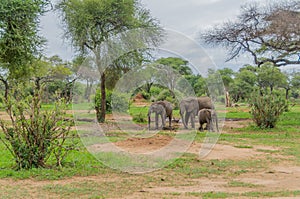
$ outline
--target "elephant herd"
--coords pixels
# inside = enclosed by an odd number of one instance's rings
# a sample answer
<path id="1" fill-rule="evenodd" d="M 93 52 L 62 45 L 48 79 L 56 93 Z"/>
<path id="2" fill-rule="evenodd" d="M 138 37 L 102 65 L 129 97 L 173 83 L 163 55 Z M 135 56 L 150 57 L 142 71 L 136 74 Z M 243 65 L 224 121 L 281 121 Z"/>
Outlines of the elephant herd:
<path id="1" fill-rule="evenodd" d="M 214 109 L 214 106 L 210 98 L 205 96 L 206 97 L 189 97 L 182 100 L 179 105 L 181 119 L 185 129 L 189 129 L 188 128 L 189 121 L 190 119 L 192 128 L 195 128 L 195 117 L 198 116 L 199 126 L 200 124 L 199 130 L 203 132 L 203 124 L 207 123 L 206 124 L 207 130 L 212 131 L 214 130 L 213 126 L 214 122 L 216 125 L 216 129 L 218 132 L 218 122 L 217 115 Z M 168 116 L 169 122 L 169 128 L 171 128 L 171 124 L 172 118 L 173 107 L 171 103 L 167 101 L 158 101 L 152 103 L 149 108 L 148 115 L 148 129 L 150 130 L 151 117 L 150 117 L 153 112 L 155 115 L 155 129 L 158 129 L 158 125 L 159 117 L 160 115 L 162 122 L 162 127 L 165 128 L 165 120 Z"/>

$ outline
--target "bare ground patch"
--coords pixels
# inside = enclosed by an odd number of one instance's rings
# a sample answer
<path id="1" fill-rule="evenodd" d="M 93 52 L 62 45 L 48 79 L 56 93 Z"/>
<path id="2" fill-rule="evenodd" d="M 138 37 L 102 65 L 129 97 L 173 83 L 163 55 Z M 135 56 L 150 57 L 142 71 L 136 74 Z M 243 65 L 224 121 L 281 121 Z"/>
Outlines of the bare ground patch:
<path id="1" fill-rule="evenodd" d="M 0 188 L 1 186 L 0 198 L 6 198 L 7 193 L 18 198 L 91 198 L 91 195 L 104 192 L 104 196 L 108 198 L 199 198 L 201 193 L 218 192 L 222 192 L 230 194 L 241 194 L 247 192 L 269 192 L 284 191 L 288 190 L 292 191 L 300 189 L 300 167 L 286 162 L 278 162 L 280 163 L 265 165 L 265 168 L 255 171 L 243 173 L 237 176 L 223 175 L 211 175 L 207 177 L 189 178 L 189 176 L 178 173 L 170 172 L 164 169 L 152 173 L 140 175 L 131 175 L 112 171 L 104 174 L 100 174 L 96 176 L 79 177 L 74 177 L 66 179 L 50 181 L 40 181 L 32 179 L 21 180 L 7 179 L 0 179 Z M 210 153 L 205 158 L 200 160 L 211 162 L 213 160 L 230 160 L 234 161 L 263 159 L 267 155 L 281 159 L 276 152 L 282 149 L 278 147 L 262 146 L 252 146 L 252 148 L 240 148 L 230 145 L 220 144 L 216 144 Z M 158 150 L 163 147 L 169 144 L 174 138 L 167 135 L 155 135 L 149 138 L 130 138 L 113 144 L 125 150 L 132 152 L 140 153 Z M 230 132 L 230 129 L 243 127 L 249 124 L 252 120 L 239 120 L 237 121 L 226 121 L 224 127 L 225 133 Z M 193 142 L 187 152 L 198 155 L 203 143 Z M 107 148 L 107 144 L 98 144 L 90 146 L 97 150 L 105 151 Z M 107 124 L 107 129 L 112 130 L 117 130 L 112 124 Z M 232 181 L 241 183 L 230 187 Z M 252 197 L 236 197 L 231 198 L 254 198 Z M 83 130 L 90 125 L 80 127 Z M 275 197 L 278 198 L 293 198 L 291 197 Z M 80 193 L 82 187 L 84 187 L 83 193 Z M 233 172 L 235 168 L 231 168 Z"/>

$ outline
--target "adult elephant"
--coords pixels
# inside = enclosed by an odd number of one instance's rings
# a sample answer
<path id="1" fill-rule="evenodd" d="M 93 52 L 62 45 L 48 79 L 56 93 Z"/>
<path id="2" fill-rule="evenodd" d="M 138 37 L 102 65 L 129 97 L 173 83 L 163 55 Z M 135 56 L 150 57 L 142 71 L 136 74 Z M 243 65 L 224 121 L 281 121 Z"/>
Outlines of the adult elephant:
<path id="1" fill-rule="evenodd" d="M 204 96 L 196 98 L 197 97 L 190 97 L 183 99 L 180 103 L 180 113 L 181 119 L 183 123 L 185 129 L 188 129 L 188 124 L 190 118 L 191 120 L 192 129 L 193 128 L 195 128 L 195 116 L 198 114 L 199 110 L 206 108 L 209 109 L 214 109 L 214 107 L 212 101 L 209 97 L 205 96 Z"/>

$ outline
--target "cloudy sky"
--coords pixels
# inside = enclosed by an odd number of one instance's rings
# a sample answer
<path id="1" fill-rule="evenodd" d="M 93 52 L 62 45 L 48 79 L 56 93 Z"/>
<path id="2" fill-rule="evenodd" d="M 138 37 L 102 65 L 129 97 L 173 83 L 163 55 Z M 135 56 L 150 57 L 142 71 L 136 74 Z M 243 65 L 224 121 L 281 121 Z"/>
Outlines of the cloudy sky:
<path id="1" fill-rule="evenodd" d="M 239 12 L 241 5 L 245 4 L 248 0 L 186 0 L 182 1 L 168 0 L 141 0 L 142 5 L 151 11 L 152 16 L 159 20 L 163 27 L 177 31 L 198 42 L 199 42 L 199 31 L 225 21 L 230 20 L 235 18 Z M 59 18 L 53 13 L 47 13 L 42 19 L 42 26 L 41 30 L 43 35 L 48 41 L 48 47 L 46 51 L 47 56 L 58 55 L 64 59 L 70 60 L 74 54 L 70 45 L 70 44 L 62 39 L 63 33 Z M 247 58 L 243 57 L 225 64 L 226 54 L 226 50 L 218 48 L 212 49 L 204 47 L 206 52 L 219 68 L 226 67 L 236 68 L 244 65 Z M 57 0 L 53 0 L 54 4 Z"/>

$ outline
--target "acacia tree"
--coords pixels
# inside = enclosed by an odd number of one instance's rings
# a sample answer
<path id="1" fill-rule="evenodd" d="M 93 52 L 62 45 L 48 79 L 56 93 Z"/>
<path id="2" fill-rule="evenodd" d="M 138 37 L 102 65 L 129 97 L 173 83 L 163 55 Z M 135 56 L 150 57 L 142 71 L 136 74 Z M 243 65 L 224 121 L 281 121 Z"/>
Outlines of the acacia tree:
<path id="1" fill-rule="evenodd" d="M 227 61 L 231 60 L 246 52 L 251 54 L 255 63 L 259 66 L 267 62 L 271 62 L 276 66 L 280 66 L 294 64 L 300 64 L 300 11 L 299 13 L 300 3 L 298 0 L 290 0 L 286 1 L 282 1 L 265 6 L 261 6 L 257 3 L 251 3 L 244 5 L 241 9 L 241 13 L 235 21 L 229 21 L 219 25 L 217 25 L 211 29 L 200 34 L 205 43 L 213 45 L 220 45 L 229 49 L 229 57 Z"/>
<path id="2" fill-rule="evenodd" d="M 62 19 L 65 25 L 65 37 L 71 40 L 73 45 L 82 53 L 87 53 L 92 52 L 96 59 L 96 64 L 100 73 L 101 107 L 96 108 L 97 117 L 99 122 L 105 122 L 106 102 L 105 82 L 106 78 L 105 68 L 115 65 L 112 63 L 106 63 L 103 58 L 108 47 L 102 46 L 112 38 L 126 31 L 138 28 L 144 28 L 151 29 L 150 33 L 141 38 L 142 43 L 151 44 L 157 44 L 161 31 L 155 19 L 151 18 L 148 10 L 142 8 L 138 0 L 125 0 L 121 1 L 117 0 L 62 0 L 57 7 L 61 13 Z M 136 49 L 132 54 L 137 55 L 143 53 Z M 126 56 L 119 59 L 122 61 L 126 61 Z M 121 36 L 115 40 L 122 40 Z M 120 49 L 108 49 L 117 51 Z M 140 56 L 132 56 L 140 58 Z M 127 45 L 131 45 L 125 42 Z"/>

